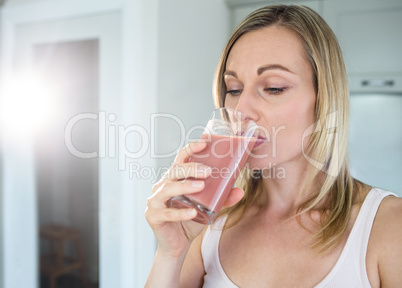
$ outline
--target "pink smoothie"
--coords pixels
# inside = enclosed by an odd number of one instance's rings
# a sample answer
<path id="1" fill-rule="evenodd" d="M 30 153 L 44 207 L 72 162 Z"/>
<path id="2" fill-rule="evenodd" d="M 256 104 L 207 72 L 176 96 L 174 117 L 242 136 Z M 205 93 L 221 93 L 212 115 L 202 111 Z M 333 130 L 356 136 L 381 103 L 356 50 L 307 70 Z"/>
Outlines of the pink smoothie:
<path id="1" fill-rule="evenodd" d="M 207 140 L 207 148 L 191 157 L 190 161 L 195 162 L 202 163 L 212 168 L 210 176 L 205 181 L 205 188 L 201 191 L 194 194 L 185 195 L 190 199 L 197 202 L 210 211 L 217 214 L 220 210 L 226 199 L 247 159 L 256 141 L 256 138 L 248 137 L 222 136 L 220 135 L 203 134 L 201 138 Z"/>

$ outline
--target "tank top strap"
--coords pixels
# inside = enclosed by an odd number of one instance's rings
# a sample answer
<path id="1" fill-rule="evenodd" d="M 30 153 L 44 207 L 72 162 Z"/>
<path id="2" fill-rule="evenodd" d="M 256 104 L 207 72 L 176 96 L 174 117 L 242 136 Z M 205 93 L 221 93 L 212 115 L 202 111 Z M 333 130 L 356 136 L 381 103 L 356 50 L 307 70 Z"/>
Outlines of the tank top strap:
<path id="1" fill-rule="evenodd" d="M 204 277 L 204 283 L 203 287 L 206 288 L 224 287 L 227 288 L 237 288 L 237 286 L 229 279 L 224 271 L 220 262 L 219 255 L 219 244 L 223 229 L 226 223 L 228 216 L 224 215 L 217 219 L 214 224 L 208 227 L 204 235 L 201 246 L 201 252 L 203 260 L 204 267 L 206 274 Z"/>
<path id="2" fill-rule="evenodd" d="M 218 260 L 219 262 L 219 243 L 223 229 L 227 220 L 228 216 L 224 215 L 216 220 L 213 224 L 208 227 L 204 235 L 201 246 L 201 251 L 206 272 L 209 265 L 211 265 Z"/>
<path id="3" fill-rule="evenodd" d="M 393 193 L 379 188 L 373 188 L 367 196 L 362 207 L 359 213 L 360 220 L 359 226 L 356 232 L 359 236 L 355 237 L 355 248 L 356 254 L 359 253 L 360 273 L 362 279 L 369 288 L 370 284 L 368 278 L 366 266 L 366 259 L 368 244 L 371 232 L 374 222 L 376 216 L 380 205 L 385 197 L 390 196 L 398 196 Z"/>
<path id="4" fill-rule="evenodd" d="M 349 235 L 346 243 L 337 262 L 331 271 L 315 288 L 350 287 L 371 287 L 368 278 L 366 266 L 366 258 L 368 243 L 372 228 L 379 206 L 384 198 L 391 195 L 396 196 L 394 193 L 377 188 L 373 188 L 366 197 L 361 207 L 352 229 Z"/>

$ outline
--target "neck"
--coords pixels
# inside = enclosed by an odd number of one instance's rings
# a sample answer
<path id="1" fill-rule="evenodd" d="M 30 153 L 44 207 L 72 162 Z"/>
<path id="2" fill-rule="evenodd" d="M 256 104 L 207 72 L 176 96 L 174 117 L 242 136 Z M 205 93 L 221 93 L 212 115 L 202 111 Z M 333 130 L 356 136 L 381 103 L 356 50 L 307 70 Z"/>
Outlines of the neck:
<path id="1" fill-rule="evenodd" d="M 263 184 L 263 188 L 265 192 L 267 203 L 266 209 L 280 216 L 284 216 L 286 217 L 295 215 L 300 205 L 313 195 L 317 195 L 319 192 L 318 180 L 314 180 L 304 193 L 303 192 L 307 184 L 308 178 L 312 168 L 310 164 L 304 159 L 297 160 L 287 163 L 275 166 L 271 170 L 271 177 L 267 177 L 266 172 L 268 171 L 264 171 Z M 272 171 L 277 173 L 273 175 L 279 176 L 279 171 L 283 177 L 272 177 Z"/>

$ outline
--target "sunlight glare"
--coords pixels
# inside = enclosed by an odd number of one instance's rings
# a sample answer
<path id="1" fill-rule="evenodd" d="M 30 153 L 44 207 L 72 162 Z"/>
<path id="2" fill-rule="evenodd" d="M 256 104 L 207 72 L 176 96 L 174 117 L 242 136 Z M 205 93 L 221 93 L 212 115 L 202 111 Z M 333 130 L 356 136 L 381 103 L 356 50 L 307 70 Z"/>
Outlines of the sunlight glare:
<path id="1" fill-rule="evenodd" d="M 3 127 L 7 133 L 7 135 L 24 136 L 31 136 L 42 129 L 44 129 L 48 121 L 52 121 L 52 98 L 53 98 L 51 85 L 32 72 L 23 76 L 15 77 L 6 81 L 3 94 L 1 108 L 1 115 Z"/>

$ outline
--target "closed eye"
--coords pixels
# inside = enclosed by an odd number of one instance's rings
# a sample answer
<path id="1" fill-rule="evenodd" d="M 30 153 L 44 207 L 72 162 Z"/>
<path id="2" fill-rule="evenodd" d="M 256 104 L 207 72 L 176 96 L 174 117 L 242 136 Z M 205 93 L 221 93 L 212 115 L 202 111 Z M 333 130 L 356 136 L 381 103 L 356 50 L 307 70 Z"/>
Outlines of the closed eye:
<path id="1" fill-rule="evenodd" d="M 230 90 L 226 91 L 226 95 L 236 96 L 240 96 L 242 92 L 242 90 L 240 89 L 236 89 L 238 90 Z"/>
<path id="2" fill-rule="evenodd" d="M 272 87 L 268 88 L 265 88 L 264 91 L 268 92 L 270 94 L 274 95 L 278 95 L 284 92 L 287 89 L 284 87 Z"/>

